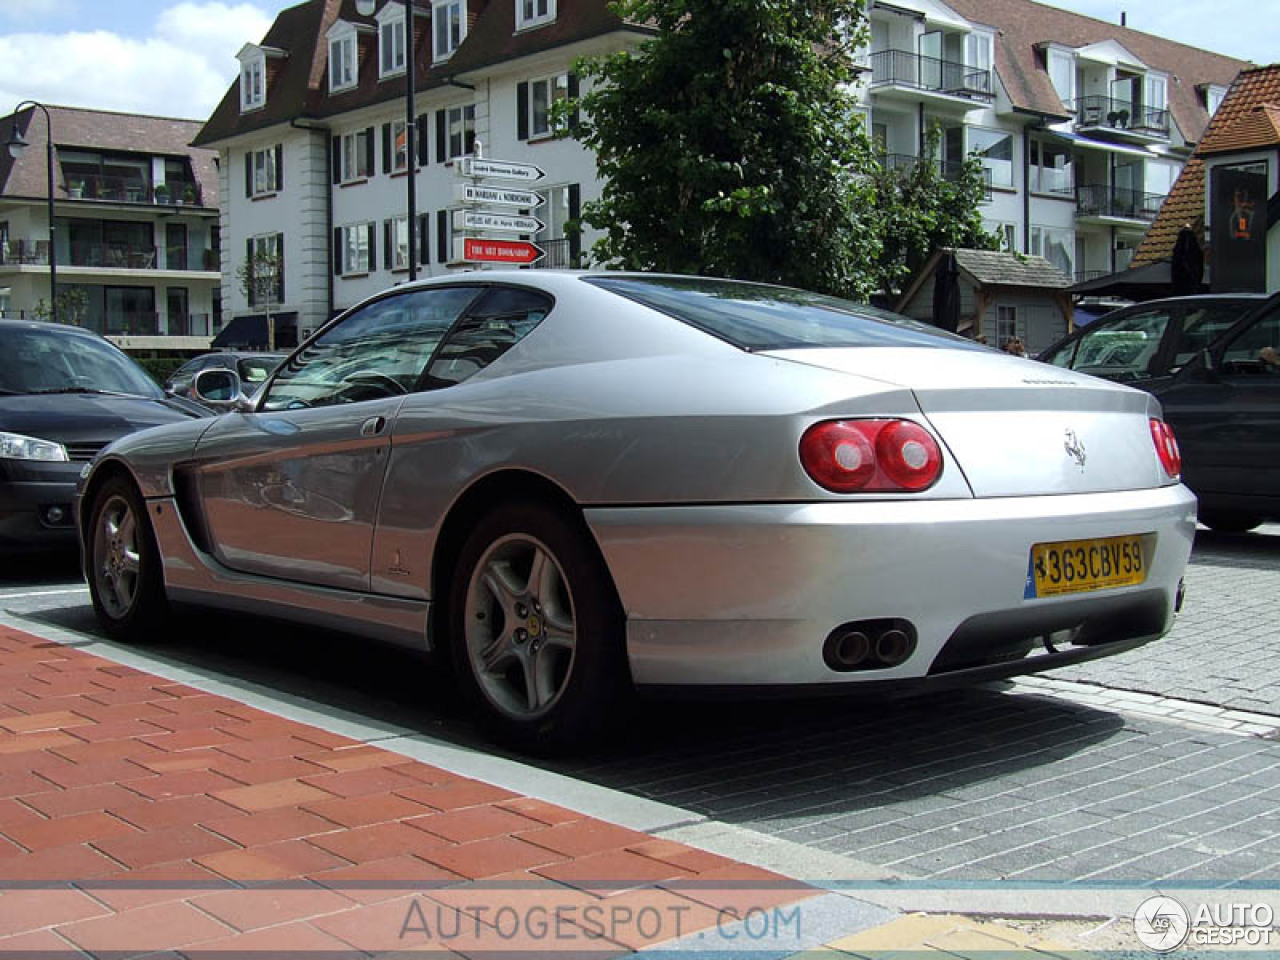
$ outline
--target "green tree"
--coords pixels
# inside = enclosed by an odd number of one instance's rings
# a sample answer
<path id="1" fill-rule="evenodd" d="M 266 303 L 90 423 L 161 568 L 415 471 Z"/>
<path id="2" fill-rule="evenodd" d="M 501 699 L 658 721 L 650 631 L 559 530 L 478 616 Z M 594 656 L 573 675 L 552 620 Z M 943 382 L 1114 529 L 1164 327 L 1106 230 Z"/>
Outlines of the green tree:
<path id="1" fill-rule="evenodd" d="M 268 328 L 268 349 L 275 349 L 275 336 L 274 323 L 271 314 L 272 307 L 280 302 L 281 296 L 280 283 L 283 263 L 278 244 L 273 250 L 255 245 L 254 253 L 247 257 L 236 269 L 237 281 L 250 307 L 261 306 L 265 314 Z"/>
<path id="2" fill-rule="evenodd" d="M 869 168 L 874 197 L 871 220 L 880 237 L 880 253 L 871 263 L 876 291 L 893 295 L 922 267 L 929 256 L 939 247 L 998 249 L 998 238 L 983 227 L 979 208 L 987 189 L 984 171 L 978 158 L 972 154 L 961 163 L 944 166 L 937 161 L 942 133 L 936 126 L 929 131 L 920 158 L 902 167 L 888 164 L 882 149 L 877 149 L 876 162 Z"/>
<path id="3" fill-rule="evenodd" d="M 603 192 L 600 200 L 584 206 L 583 221 L 604 232 L 591 251 L 594 262 L 607 266 L 746 278 L 858 297 L 872 290 L 866 265 L 878 257 L 879 232 L 864 220 L 872 199 L 870 179 L 858 173 L 870 163 L 868 142 L 853 109 L 854 49 L 865 33 L 864 0 L 618 0 L 613 9 L 628 21 L 653 25 L 657 32 L 632 53 L 622 52 L 585 62 L 578 70 L 594 83 L 577 104 L 582 119 L 571 129 L 595 153 Z"/>

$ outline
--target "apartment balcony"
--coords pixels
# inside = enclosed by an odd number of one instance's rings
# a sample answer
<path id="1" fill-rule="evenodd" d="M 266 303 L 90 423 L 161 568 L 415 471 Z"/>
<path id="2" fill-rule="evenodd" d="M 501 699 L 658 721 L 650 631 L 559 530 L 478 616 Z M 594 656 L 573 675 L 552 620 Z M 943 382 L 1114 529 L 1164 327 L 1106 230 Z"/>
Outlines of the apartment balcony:
<path id="1" fill-rule="evenodd" d="M 1159 142 L 1168 141 L 1170 137 L 1170 115 L 1168 109 L 1153 109 L 1134 102 L 1105 96 L 1094 95 L 1078 98 L 1075 102 L 1076 130 L 1082 133 L 1093 132 L 1129 140 L 1144 142 Z"/>
<path id="2" fill-rule="evenodd" d="M 880 162 L 884 169 L 908 174 L 923 159 L 916 155 L 892 154 L 881 155 Z M 963 161 L 942 161 L 939 165 L 944 179 L 951 180 L 958 179 L 964 169 Z M 993 181 L 992 170 L 983 166 L 984 193 L 983 202 L 991 202 L 993 195 Z"/>
<path id="3" fill-rule="evenodd" d="M 114 335 L 135 336 L 157 336 L 160 331 L 160 314 L 136 311 L 127 313 L 110 314 L 102 319 L 100 330 L 97 324 L 91 323 L 88 325 L 104 336 Z"/>
<path id="4" fill-rule="evenodd" d="M 884 50 L 870 53 L 871 80 L 870 88 L 873 93 L 917 101 L 923 100 L 937 106 L 953 106 L 961 112 L 987 105 L 995 99 L 991 71 L 971 67 L 962 63 L 938 59 L 900 50 Z"/>
<path id="5" fill-rule="evenodd" d="M 65 178 L 68 197 L 72 199 L 104 202 L 164 205 L 203 206 L 202 192 L 199 185 L 193 181 L 170 181 L 166 184 L 154 185 L 140 178 L 100 175 L 77 176 L 73 173 L 67 173 Z"/>
<path id="6" fill-rule="evenodd" d="M 213 326 L 211 313 L 191 313 L 183 315 L 170 314 L 167 319 L 167 327 L 166 334 L 170 336 L 213 336 L 215 332 Z"/>
<path id="7" fill-rule="evenodd" d="M 1078 186 L 1076 193 L 1077 203 L 1076 219 L 1083 222 L 1111 223 L 1122 221 L 1126 224 L 1149 224 L 1155 219 L 1165 199 L 1165 195 L 1147 193 L 1135 190 L 1099 185 Z"/>

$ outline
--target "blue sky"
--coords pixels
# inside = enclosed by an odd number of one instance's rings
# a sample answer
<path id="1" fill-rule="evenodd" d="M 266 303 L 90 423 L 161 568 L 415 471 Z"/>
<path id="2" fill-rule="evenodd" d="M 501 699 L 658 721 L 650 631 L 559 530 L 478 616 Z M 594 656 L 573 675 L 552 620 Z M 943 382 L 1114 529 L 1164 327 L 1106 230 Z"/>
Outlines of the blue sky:
<path id="1" fill-rule="evenodd" d="M 236 53 L 244 43 L 258 41 L 278 11 L 292 4 L 279 0 L 0 0 L 0 115 L 28 97 L 52 103 L 201 119 L 207 118 L 237 74 Z M 1280 0 L 1053 0 L 1055 5 L 1118 23 L 1121 9 L 1127 11 L 1129 26 L 1208 49 L 1262 63 L 1280 61 L 1280 43 L 1275 30 Z"/>

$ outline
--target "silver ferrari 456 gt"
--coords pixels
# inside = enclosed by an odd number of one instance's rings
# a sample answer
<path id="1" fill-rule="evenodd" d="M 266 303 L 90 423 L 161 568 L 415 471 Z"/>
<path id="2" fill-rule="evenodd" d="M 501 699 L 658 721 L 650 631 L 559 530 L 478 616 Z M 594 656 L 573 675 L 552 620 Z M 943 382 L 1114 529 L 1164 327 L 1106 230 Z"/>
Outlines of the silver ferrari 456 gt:
<path id="1" fill-rule="evenodd" d="M 97 457 L 80 484 L 79 516 L 86 572 L 98 618 L 114 637 L 139 638 L 159 631 L 169 600 L 270 615 L 442 652 L 466 696 L 500 733 L 527 743 L 564 744 L 596 731 L 630 688 L 677 690 L 901 692 L 1026 673 L 1127 650 L 1166 633 L 1178 608 L 1195 525 L 1196 500 L 1181 483 L 1178 447 L 1150 394 L 998 352 L 890 313 L 798 290 L 705 278 L 639 274 L 523 271 L 463 274 L 399 286 L 347 310 L 302 345 L 247 399 L 231 370 L 202 371 L 195 388 L 221 415 L 152 429 L 118 440 Z"/>

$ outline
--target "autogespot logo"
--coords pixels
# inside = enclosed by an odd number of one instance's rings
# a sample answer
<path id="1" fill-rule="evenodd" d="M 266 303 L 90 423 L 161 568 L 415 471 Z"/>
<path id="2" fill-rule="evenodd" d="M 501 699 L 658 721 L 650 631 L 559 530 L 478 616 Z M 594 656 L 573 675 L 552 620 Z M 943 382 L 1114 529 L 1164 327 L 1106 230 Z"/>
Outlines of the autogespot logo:
<path id="1" fill-rule="evenodd" d="M 1184 943 L 1190 930 L 1190 920 L 1188 912 L 1180 902 L 1168 896 L 1153 896 L 1141 903 L 1135 912 L 1133 922 L 1136 936 L 1147 948 L 1160 952 L 1167 952 L 1175 949 Z"/>

